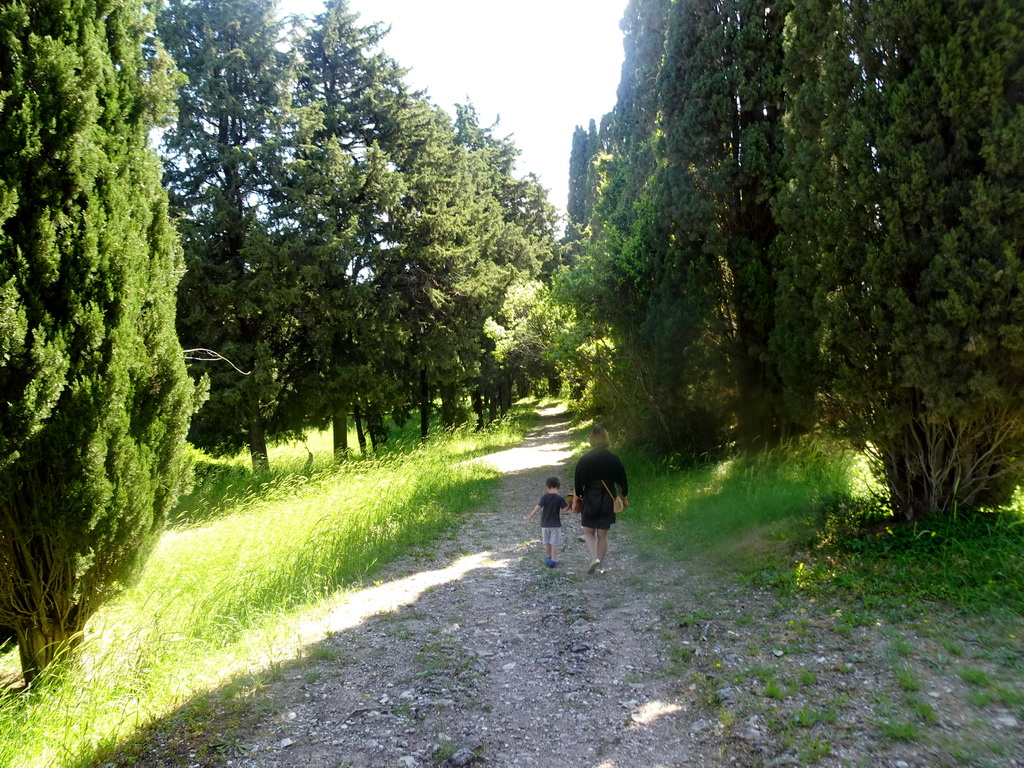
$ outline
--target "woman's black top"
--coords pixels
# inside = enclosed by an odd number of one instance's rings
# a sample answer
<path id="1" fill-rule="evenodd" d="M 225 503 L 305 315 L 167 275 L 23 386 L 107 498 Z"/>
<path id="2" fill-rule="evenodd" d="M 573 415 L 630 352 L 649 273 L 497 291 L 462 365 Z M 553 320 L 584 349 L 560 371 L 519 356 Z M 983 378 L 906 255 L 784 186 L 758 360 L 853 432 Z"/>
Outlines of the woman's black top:
<path id="1" fill-rule="evenodd" d="M 615 494 L 615 484 L 617 484 L 623 496 L 628 495 L 628 482 L 625 468 L 619 457 L 606 448 L 600 447 L 589 450 L 577 463 L 575 471 L 575 492 L 585 498 L 588 486 L 600 485 L 602 480 L 607 483 L 610 491 Z"/>

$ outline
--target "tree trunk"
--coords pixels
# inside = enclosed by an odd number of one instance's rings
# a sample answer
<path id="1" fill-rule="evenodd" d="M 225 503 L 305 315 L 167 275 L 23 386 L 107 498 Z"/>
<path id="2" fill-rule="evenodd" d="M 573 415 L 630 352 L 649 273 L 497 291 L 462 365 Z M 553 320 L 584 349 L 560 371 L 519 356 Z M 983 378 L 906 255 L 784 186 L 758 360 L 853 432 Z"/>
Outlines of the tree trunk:
<path id="1" fill-rule="evenodd" d="M 773 394 L 765 384 L 767 364 L 753 359 L 739 350 L 735 364 L 738 396 L 737 411 L 737 440 L 741 449 L 749 456 L 756 456 L 777 446 L 781 439 L 781 431 L 775 413 Z"/>
<path id="2" fill-rule="evenodd" d="M 441 386 L 441 419 L 442 425 L 446 428 L 452 428 L 457 426 L 458 420 L 459 405 L 457 396 L 459 389 L 456 385 L 449 383 Z"/>
<path id="3" fill-rule="evenodd" d="M 501 400 L 500 407 L 503 415 L 511 409 L 513 401 L 513 378 L 511 372 L 505 372 L 502 377 Z"/>
<path id="4" fill-rule="evenodd" d="M 970 512 L 980 507 L 997 506 L 1008 501 L 1021 475 L 1021 460 L 1018 447 L 1024 439 L 1024 416 L 1002 408 L 971 419 L 943 419 L 930 414 L 917 415 L 897 434 L 872 446 L 872 455 L 885 480 L 892 512 L 908 521 L 921 520 L 933 514 L 945 515 Z"/>
<path id="5" fill-rule="evenodd" d="M 348 455 L 348 414 L 347 407 L 336 410 L 332 418 L 333 448 L 334 455 L 336 460 L 340 461 Z"/>
<path id="6" fill-rule="evenodd" d="M 482 392 L 478 389 L 475 389 L 472 395 L 472 406 L 476 416 L 476 431 L 481 431 L 485 428 L 484 411 L 484 400 Z"/>
<path id="7" fill-rule="evenodd" d="M 48 621 L 44 630 L 34 624 L 29 627 L 16 627 L 21 665 L 26 684 L 31 684 L 48 665 L 72 651 L 81 643 L 82 637 L 81 627 L 59 627 L 56 622 Z"/>
<path id="8" fill-rule="evenodd" d="M 254 414 L 250 416 L 249 429 L 249 448 L 254 472 L 269 470 L 269 463 L 264 422 L 259 414 Z"/>
<path id="9" fill-rule="evenodd" d="M 367 453 L 367 447 L 366 436 L 363 427 L 361 412 L 361 408 L 357 402 L 353 408 L 353 418 L 355 425 L 357 434 L 357 438 L 360 449 L 360 453 L 365 456 Z"/>
<path id="10" fill-rule="evenodd" d="M 420 418 L 421 438 L 425 439 L 428 435 L 431 412 L 430 391 L 427 371 L 424 367 L 420 373 Z"/>
<path id="11" fill-rule="evenodd" d="M 386 444 L 388 435 L 385 420 L 383 416 L 376 412 L 367 415 L 367 428 L 374 452 Z"/>

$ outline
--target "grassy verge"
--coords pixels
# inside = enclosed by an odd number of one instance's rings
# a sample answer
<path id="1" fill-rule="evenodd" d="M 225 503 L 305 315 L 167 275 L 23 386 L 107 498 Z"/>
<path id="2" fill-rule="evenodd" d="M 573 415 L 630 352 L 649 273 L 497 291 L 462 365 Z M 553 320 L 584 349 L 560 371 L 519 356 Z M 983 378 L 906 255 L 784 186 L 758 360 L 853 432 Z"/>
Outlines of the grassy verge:
<path id="1" fill-rule="evenodd" d="M 1024 498 L 992 513 L 931 520 L 916 525 L 894 523 L 872 500 L 870 477 L 855 456 L 805 451 L 777 455 L 752 464 L 732 462 L 682 469 L 638 455 L 627 456 L 634 505 L 628 513 L 645 548 L 679 561 L 691 576 L 681 599 L 662 605 L 662 632 L 671 674 L 696 695 L 723 748 L 742 762 L 813 765 L 900 764 L 1008 766 L 1024 749 L 1019 723 L 1024 719 Z"/>
<path id="2" fill-rule="evenodd" d="M 775 454 L 751 463 L 732 461 L 680 470 L 670 462 L 641 455 L 628 456 L 632 485 L 643 489 L 644 503 L 629 511 L 651 544 L 682 560 L 698 558 L 706 564 L 726 563 L 744 576 L 784 592 L 822 599 L 846 599 L 853 594 L 870 606 L 919 605 L 934 610 L 940 605 L 972 615 L 1006 614 L 1024 617 L 1024 493 L 1008 507 L 988 513 L 937 518 L 921 523 L 896 523 L 873 500 L 874 486 L 863 463 L 855 455 L 805 450 Z"/>
<path id="3" fill-rule="evenodd" d="M 811 537 L 817 520 L 814 512 L 822 498 L 861 493 L 865 480 L 853 455 L 834 456 L 810 450 L 802 452 L 777 453 L 751 463 L 732 461 L 681 468 L 672 461 L 634 454 L 624 457 L 630 470 L 630 485 L 642 490 L 643 503 L 630 510 L 630 516 L 648 536 L 649 543 L 683 560 L 698 557 L 710 566 L 720 562 L 752 568 L 784 554 L 790 542 Z"/>
<path id="4" fill-rule="evenodd" d="M 386 563 L 449 533 L 466 511 L 482 503 L 500 477 L 492 468 L 465 459 L 520 440 L 532 421 L 528 416 L 507 419 L 488 432 L 455 431 L 421 444 L 402 443 L 375 458 L 359 458 L 337 465 L 331 459 L 324 435 L 311 440 L 312 463 L 304 446 L 281 446 L 271 457 L 273 470 L 260 476 L 242 469 L 243 458 L 209 463 L 202 483 L 183 503 L 139 582 L 92 619 L 79 663 L 57 665 L 31 690 L 0 697 L 0 765 L 63 767 L 88 765 L 133 733 L 186 701 L 224 684 L 231 676 L 276 663 L 295 639 L 296 626 L 344 588 L 360 584 Z M 16 671 L 16 651 L 2 660 L 8 674 Z"/>

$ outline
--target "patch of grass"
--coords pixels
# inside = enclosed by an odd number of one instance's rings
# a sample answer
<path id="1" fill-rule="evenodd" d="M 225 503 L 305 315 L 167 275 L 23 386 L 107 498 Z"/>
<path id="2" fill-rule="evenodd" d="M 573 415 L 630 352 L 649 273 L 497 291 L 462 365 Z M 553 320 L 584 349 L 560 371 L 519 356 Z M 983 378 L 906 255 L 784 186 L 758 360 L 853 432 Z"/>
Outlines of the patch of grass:
<path id="1" fill-rule="evenodd" d="M 843 622 L 833 626 L 832 630 L 834 633 L 843 637 L 851 637 L 854 628 L 849 624 Z"/>
<path id="2" fill-rule="evenodd" d="M 892 638 L 889 651 L 892 657 L 897 658 L 905 658 L 911 655 L 914 650 L 913 644 L 901 637 L 897 636 Z"/>
<path id="3" fill-rule="evenodd" d="M 1018 616 L 1024 613 L 1024 516 L 1019 503 L 997 512 L 956 517 L 948 516 L 914 524 L 877 524 L 872 530 L 824 540 L 787 572 L 770 575 L 768 580 L 780 587 L 801 590 L 809 594 L 837 598 L 844 594 L 859 594 L 865 603 L 902 619 L 914 614 L 925 615 L 937 604 L 953 605 L 966 615 Z"/>
<path id="4" fill-rule="evenodd" d="M 624 457 L 631 474 L 631 482 L 645 489 L 645 503 L 630 509 L 630 519 L 651 534 L 652 545 L 662 547 L 684 560 L 699 555 L 710 562 L 754 565 L 795 536 L 807 537 L 812 520 L 798 511 L 810 509 L 819 494 L 848 488 L 849 459 L 829 456 L 815 449 L 809 448 L 798 452 L 777 452 L 763 458 L 747 462 L 736 460 L 711 464 L 684 466 L 677 457 L 667 460 L 637 452 L 630 452 Z"/>
<path id="5" fill-rule="evenodd" d="M 887 738 L 894 741 L 918 741 L 921 737 L 921 731 L 919 726 L 915 723 L 907 721 L 894 720 L 887 719 L 879 722 L 878 725 L 883 735 Z"/>
<path id="6" fill-rule="evenodd" d="M 806 704 L 793 714 L 793 720 L 796 725 L 807 728 L 812 727 L 819 723 L 832 723 L 836 722 L 838 715 L 836 711 L 830 708 L 816 708 Z"/>
<path id="7" fill-rule="evenodd" d="M 800 685 L 807 686 L 814 685 L 818 679 L 818 674 L 809 670 L 801 670 L 799 678 Z"/>
<path id="8" fill-rule="evenodd" d="M 953 656 L 959 657 L 963 656 L 964 652 L 963 645 L 953 639 L 945 638 L 940 638 L 939 642 L 947 652 Z"/>
<path id="9" fill-rule="evenodd" d="M 887 509 L 878 503 L 880 491 L 861 456 L 806 446 L 777 451 L 753 461 L 732 461 L 684 466 L 677 460 L 658 459 L 642 453 L 626 454 L 632 482 L 645 489 L 645 503 L 630 510 L 630 519 L 649 534 L 649 542 L 686 561 L 700 556 L 705 562 L 739 569 L 756 582 L 774 586 L 780 594 L 795 593 L 845 604 L 849 595 L 857 595 L 865 616 L 846 620 L 853 626 L 873 624 L 881 616 L 898 621 L 931 614 L 937 605 L 952 605 L 965 615 L 1018 617 L 1024 614 L 1024 490 L 1007 507 L 986 513 L 938 516 L 924 522 L 897 524 Z"/>
<path id="10" fill-rule="evenodd" d="M 959 677 L 966 683 L 971 686 L 986 687 L 990 686 L 992 683 L 991 675 L 985 671 L 974 667 L 964 667 L 958 670 Z"/>
<path id="11" fill-rule="evenodd" d="M 823 758 L 831 754 L 832 750 L 830 742 L 827 740 L 819 738 L 810 738 L 797 744 L 797 755 L 800 761 L 801 765 L 811 765 L 818 762 Z"/>
<path id="12" fill-rule="evenodd" d="M 668 649 L 668 673 L 672 675 L 682 675 L 696 656 L 693 648 L 686 646 L 675 646 Z"/>
<path id="13" fill-rule="evenodd" d="M 937 721 L 937 714 L 932 706 L 928 703 L 919 699 L 913 698 L 908 701 L 910 707 L 923 722 L 931 724 Z"/>
<path id="14" fill-rule="evenodd" d="M 327 645 L 321 644 L 313 646 L 307 650 L 307 654 L 308 658 L 314 661 L 321 661 L 332 662 L 337 660 L 339 655 L 336 649 Z"/>
<path id="15" fill-rule="evenodd" d="M 921 684 L 917 676 L 912 669 L 906 666 L 898 666 L 894 671 L 894 678 L 898 686 L 903 690 L 909 692 L 915 692 L 921 690 Z"/>

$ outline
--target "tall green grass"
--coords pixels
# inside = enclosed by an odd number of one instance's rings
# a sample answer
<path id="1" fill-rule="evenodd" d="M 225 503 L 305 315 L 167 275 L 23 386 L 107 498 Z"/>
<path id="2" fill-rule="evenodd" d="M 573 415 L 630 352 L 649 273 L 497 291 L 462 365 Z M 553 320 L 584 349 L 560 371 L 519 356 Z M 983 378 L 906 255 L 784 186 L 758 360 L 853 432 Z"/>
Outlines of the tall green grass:
<path id="1" fill-rule="evenodd" d="M 778 451 L 752 462 L 732 461 L 684 467 L 640 454 L 627 455 L 633 503 L 628 518 L 636 522 L 646 546 L 658 548 L 679 560 L 699 563 L 703 567 L 726 565 L 747 577 L 782 590 L 844 602 L 853 594 L 865 605 L 897 608 L 900 613 L 946 606 L 967 614 L 1018 617 L 1024 615 L 1024 493 L 1019 492 L 1013 503 L 1003 509 L 934 518 L 917 524 L 898 523 L 879 500 L 880 490 L 869 474 L 865 460 L 854 453 L 804 448 Z"/>
<path id="2" fill-rule="evenodd" d="M 681 559 L 699 558 L 705 563 L 756 563 L 780 545 L 810 536 L 816 523 L 814 511 L 822 499 L 837 495 L 856 495 L 864 492 L 863 485 L 868 482 L 856 456 L 847 453 L 832 454 L 811 448 L 779 450 L 752 461 L 734 460 L 680 467 L 677 459 L 661 459 L 644 454 L 630 454 L 625 457 L 636 502 L 629 510 L 629 519 L 637 522 L 649 545 L 663 549 Z"/>
<path id="3" fill-rule="evenodd" d="M 271 455 L 273 470 L 259 476 L 241 468 L 242 458 L 208 464 L 202 484 L 180 505 L 174 526 L 163 537 L 139 582 L 93 618 L 78 663 L 57 664 L 30 690 L 0 697 L 0 766 L 88 766 L 96 756 L 190 698 L 220 686 L 230 677 L 288 654 L 300 622 L 347 587 L 359 584 L 392 559 L 450 533 L 468 510 L 483 503 L 500 476 L 486 464 L 465 460 L 488 450 L 519 441 L 529 422 L 515 417 L 483 433 L 455 430 L 424 444 L 408 443 L 374 458 L 359 458 L 337 465 L 322 448 L 324 436 L 313 438 L 314 462 L 300 446 L 282 446 Z M 7 672 L 15 673 L 16 651 L 3 660 Z"/>

